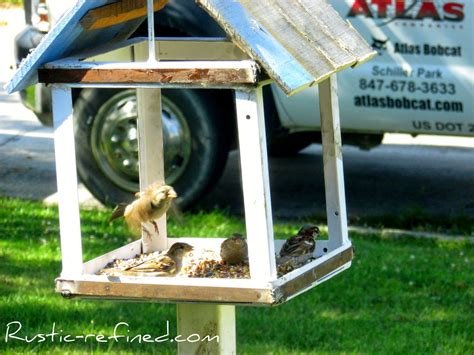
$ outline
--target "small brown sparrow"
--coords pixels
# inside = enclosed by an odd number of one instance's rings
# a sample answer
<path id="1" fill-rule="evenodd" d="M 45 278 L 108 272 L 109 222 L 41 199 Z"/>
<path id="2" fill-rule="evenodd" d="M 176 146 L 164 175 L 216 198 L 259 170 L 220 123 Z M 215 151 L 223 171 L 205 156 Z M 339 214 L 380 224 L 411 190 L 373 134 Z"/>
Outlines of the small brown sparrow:
<path id="1" fill-rule="evenodd" d="M 144 223 L 149 222 L 153 224 L 156 233 L 158 233 L 158 227 L 155 221 L 157 219 L 167 212 L 171 205 L 173 199 L 177 198 L 177 194 L 173 188 L 158 181 L 147 187 L 143 192 L 139 192 L 134 195 L 138 198 L 136 200 L 129 204 L 124 203 L 117 206 L 112 213 L 110 221 L 124 216 L 124 218 L 131 232 L 139 236 L 141 229 L 151 238 L 151 233 L 141 224 Z"/>
<path id="2" fill-rule="evenodd" d="M 234 233 L 232 237 L 228 238 L 222 242 L 220 252 L 221 259 L 227 264 L 239 264 L 244 262 L 248 260 L 248 248 L 247 243 L 244 237 L 240 234 Z"/>
<path id="3" fill-rule="evenodd" d="M 137 265 L 135 265 L 124 270 L 126 275 L 145 276 L 171 276 L 177 273 L 181 268 L 181 262 L 184 255 L 194 249 L 190 244 L 178 242 L 172 245 L 166 253 L 160 255 L 155 258 L 147 260 Z"/>
<path id="4" fill-rule="evenodd" d="M 315 240 L 319 235 L 319 228 L 316 226 L 307 224 L 302 226 L 298 233 L 287 240 L 283 245 L 280 251 L 279 256 L 276 261 L 277 265 L 290 264 L 294 267 L 303 264 L 312 257 L 312 254 L 315 249 Z"/>
<path id="5" fill-rule="evenodd" d="M 283 245 L 279 253 L 280 257 L 291 256 L 298 256 L 307 254 L 313 252 L 315 248 L 315 240 L 319 235 L 319 228 L 316 226 L 307 224 L 302 227 L 296 235 L 288 239 Z"/>

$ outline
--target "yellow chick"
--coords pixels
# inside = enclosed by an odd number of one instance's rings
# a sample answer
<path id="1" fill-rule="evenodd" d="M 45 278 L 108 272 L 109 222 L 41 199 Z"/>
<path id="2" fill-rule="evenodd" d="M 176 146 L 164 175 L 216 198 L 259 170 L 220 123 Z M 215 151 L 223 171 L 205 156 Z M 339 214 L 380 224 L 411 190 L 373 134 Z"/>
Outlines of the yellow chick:
<path id="1" fill-rule="evenodd" d="M 144 223 L 149 222 L 153 224 L 156 233 L 158 233 L 158 227 L 155 221 L 167 212 L 171 205 L 173 199 L 177 198 L 177 194 L 171 186 L 165 185 L 161 182 L 155 182 L 149 186 L 142 192 L 136 194 L 137 199 L 129 204 L 124 203 L 117 206 L 112 213 L 110 221 L 124 216 L 124 218 L 130 230 L 134 234 L 139 235 L 142 229 L 151 238 L 151 233 L 141 224 Z"/>

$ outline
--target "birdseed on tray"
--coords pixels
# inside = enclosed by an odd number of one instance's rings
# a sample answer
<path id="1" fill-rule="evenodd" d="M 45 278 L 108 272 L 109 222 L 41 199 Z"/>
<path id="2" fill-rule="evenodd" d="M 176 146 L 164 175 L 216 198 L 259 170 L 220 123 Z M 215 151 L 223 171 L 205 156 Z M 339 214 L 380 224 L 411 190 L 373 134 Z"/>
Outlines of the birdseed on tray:
<path id="1" fill-rule="evenodd" d="M 235 265 L 228 265 L 223 262 L 218 254 L 211 250 L 193 250 L 185 255 L 181 262 L 181 269 L 173 276 L 180 277 L 203 278 L 232 278 L 237 279 L 250 278 L 250 273 L 248 263 L 244 263 Z M 108 264 L 101 270 L 97 274 L 117 277 L 122 276 L 147 276 L 146 272 L 136 272 L 129 269 L 148 261 L 150 261 L 163 254 L 159 252 L 138 255 L 129 259 L 116 259 Z M 152 272 L 148 276 L 155 276 Z"/>
<path id="2" fill-rule="evenodd" d="M 194 250 L 186 254 L 182 259 L 180 270 L 173 276 L 178 277 L 203 278 L 219 278 L 242 279 L 250 279 L 250 273 L 248 262 L 233 265 L 226 264 L 214 250 Z M 164 253 L 162 252 L 155 252 L 147 254 L 141 254 L 129 259 L 116 259 L 108 264 L 96 274 L 116 277 L 123 276 L 157 276 L 152 273 L 134 271 L 130 269 L 147 261 L 151 261 Z M 278 278 L 302 266 L 307 262 L 311 262 L 315 258 L 311 258 L 304 263 L 296 265 L 289 263 L 277 265 L 277 270 Z"/>

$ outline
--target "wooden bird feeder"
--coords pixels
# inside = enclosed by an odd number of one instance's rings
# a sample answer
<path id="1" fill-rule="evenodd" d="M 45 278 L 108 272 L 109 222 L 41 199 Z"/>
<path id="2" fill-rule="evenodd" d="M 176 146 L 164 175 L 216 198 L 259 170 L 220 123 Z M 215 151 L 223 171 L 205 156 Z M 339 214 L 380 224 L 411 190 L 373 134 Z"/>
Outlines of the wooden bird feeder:
<path id="1" fill-rule="evenodd" d="M 62 272 L 56 283 L 57 291 L 66 296 L 172 302 L 195 302 L 236 305 L 278 305 L 332 277 L 350 266 L 353 252 L 347 229 L 338 101 L 335 72 L 369 61 L 375 53 L 351 26 L 347 23 L 323 0 L 239 0 L 197 0 L 197 4 L 205 9 L 226 31 L 228 38 L 154 38 L 153 11 L 159 11 L 168 1 L 145 1 L 79 0 L 21 65 L 6 89 L 11 93 L 38 82 L 52 86 L 52 92 L 62 260 Z M 151 239 L 145 237 L 87 262 L 83 261 L 77 183 L 71 87 L 136 88 L 139 108 L 138 132 L 141 189 L 164 176 L 159 92 L 161 88 L 232 89 L 235 93 L 247 237 L 249 250 L 250 279 L 220 279 L 173 277 L 111 277 L 95 274 L 115 258 L 131 258 L 140 253 L 166 249 L 176 241 L 186 241 L 194 246 L 218 250 L 223 239 L 167 238 L 165 217 L 158 220 L 159 234 L 154 233 Z M 289 95 L 319 84 L 326 198 L 329 239 L 317 241 L 313 261 L 281 277 L 277 277 L 275 256 L 284 241 L 274 240 L 268 171 L 262 92 L 262 86 L 274 82 Z M 149 37 L 129 39 L 130 34 L 148 17 Z M 106 56 L 130 60 L 117 62 L 103 61 Z"/>

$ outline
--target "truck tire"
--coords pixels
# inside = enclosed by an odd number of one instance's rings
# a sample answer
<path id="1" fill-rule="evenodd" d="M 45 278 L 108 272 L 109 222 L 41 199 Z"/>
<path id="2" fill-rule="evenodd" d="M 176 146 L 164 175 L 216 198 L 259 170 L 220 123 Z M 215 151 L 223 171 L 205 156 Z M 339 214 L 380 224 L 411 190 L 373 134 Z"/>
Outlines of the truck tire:
<path id="1" fill-rule="evenodd" d="M 132 200 L 135 192 L 139 191 L 138 162 L 138 139 L 136 127 L 137 111 L 135 90 L 99 89 L 83 89 L 74 104 L 75 114 L 75 127 L 77 166 L 79 177 L 84 184 L 96 198 L 106 205 L 112 206 L 118 203 Z M 177 202 L 181 208 L 188 208 L 214 185 L 222 173 L 227 159 L 229 148 L 229 130 L 226 126 L 226 121 L 222 114 L 223 101 L 216 98 L 211 90 L 162 90 L 162 103 L 166 182 L 175 188 L 179 196 Z M 215 102 L 220 102 L 221 107 L 216 107 Z M 216 96 L 224 94 L 214 92 Z"/>

